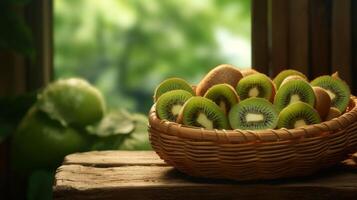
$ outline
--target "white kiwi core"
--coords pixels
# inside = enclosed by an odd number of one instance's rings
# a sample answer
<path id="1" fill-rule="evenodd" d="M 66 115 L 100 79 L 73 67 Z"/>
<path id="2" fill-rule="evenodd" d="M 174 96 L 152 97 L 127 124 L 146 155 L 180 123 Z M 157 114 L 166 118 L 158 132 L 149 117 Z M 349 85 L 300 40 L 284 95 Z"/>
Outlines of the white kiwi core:
<path id="1" fill-rule="evenodd" d="M 248 93 L 249 97 L 257 97 L 259 95 L 259 91 L 257 87 L 254 87 L 250 89 Z"/>
<path id="2" fill-rule="evenodd" d="M 220 101 L 219 106 L 224 112 L 225 113 L 227 113 L 226 103 L 224 101 Z"/>
<path id="3" fill-rule="evenodd" d="M 291 104 L 295 102 L 300 101 L 300 96 L 296 94 L 295 94 L 290 97 L 290 101 L 289 104 Z"/>
<path id="4" fill-rule="evenodd" d="M 264 120 L 264 116 L 263 114 L 249 113 L 245 116 L 247 122 L 260 122 Z"/>
<path id="5" fill-rule="evenodd" d="M 327 90 L 326 91 L 328 94 L 331 100 L 332 100 L 336 97 L 335 93 L 331 92 L 333 91 Z"/>
<path id="6" fill-rule="evenodd" d="M 296 128 L 307 125 L 305 121 L 306 120 L 301 119 L 296 121 L 295 120 L 294 127 L 295 128 Z"/>
<path id="7" fill-rule="evenodd" d="M 171 109 L 171 111 L 174 116 L 178 115 L 182 107 L 182 105 L 180 104 L 175 104 L 177 105 L 173 105 Z"/>
<path id="8" fill-rule="evenodd" d="M 207 117 L 204 113 L 200 113 L 197 118 L 197 122 L 200 124 L 204 127 L 208 129 L 213 129 L 213 122 L 207 118 Z"/>

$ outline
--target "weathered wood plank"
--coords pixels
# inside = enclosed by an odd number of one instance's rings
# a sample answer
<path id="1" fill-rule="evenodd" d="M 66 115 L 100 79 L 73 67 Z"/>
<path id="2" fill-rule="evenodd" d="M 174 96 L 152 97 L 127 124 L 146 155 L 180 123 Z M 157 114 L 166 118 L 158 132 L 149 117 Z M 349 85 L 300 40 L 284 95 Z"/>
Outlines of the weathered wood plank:
<path id="1" fill-rule="evenodd" d="M 252 56 L 252 60 L 253 68 L 257 70 L 262 73 L 269 74 L 269 58 L 268 35 L 268 0 L 253 0 L 252 3 Z"/>
<path id="2" fill-rule="evenodd" d="M 242 182 L 196 178 L 190 177 L 181 173 L 169 166 L 161 165 L 157 165 L 159 158 L 152 152 L 125 152 L 107 151 L 105 152 L 92 152 L 76 154 L 67 156 L 65 164 L 58 169 L 55 177 L 54 194 L 54 199 L 155 199 L 159 200 L 164 199 L 204 199 L 208 200 L 215 199 L 265 199 L 268 193 L 270 199 L 349 199 L 357 196 L 357 174 L 352 172 L 346 172 L 342 170 L 334 170 L 326 171 L 317 175 L 305 178 L 292 179 L 269 181 Z M 108 167 L 107 162 L 116 165 L 116 167 Z M 96 162 L 103 163 L 98 166 Z M 151 155 L 155 158 L 150 159 Z"/>
<path id="3" fill-rule="evenodd" d="M 151 151 L 135 151 L 135 153 L 131 151 L 93 151 L 91 152 L 79 153 L 66 156 L 64 160 L 63 165 L 72 165 L 74 164 L 86 166 L 107 167 L 125 166 L 130 165 L 137 165 L 144 166 L 151 165 L 162 166 L 166 166 L 163 160 L 161 160 L 155 152 Z"/>

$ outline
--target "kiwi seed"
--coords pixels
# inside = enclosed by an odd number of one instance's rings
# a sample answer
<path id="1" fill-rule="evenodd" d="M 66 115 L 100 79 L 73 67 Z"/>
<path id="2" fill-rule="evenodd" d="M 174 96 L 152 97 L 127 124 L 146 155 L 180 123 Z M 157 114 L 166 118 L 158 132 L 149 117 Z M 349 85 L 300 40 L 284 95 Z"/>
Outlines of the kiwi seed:
<path id="1" fill-rule="evenodd" d="M 317 111 L 310 105 L 304 102 L 296 102 L 292 104 L 291 104 L 282 110 L 279 115 L 278 119 L 278 123 L 277 127 L 280 128 L 285 128 L 290 129 L 297 128 L 303 126 L 320 123 L 321 119 Z"/>
<path id="2" fill-rule="evenodd" d="M 184 80 L 180 78 L 177 78 L 173 77 L 175 78 L 170 78 L 165 80 L 159 84 L 155 90 L 154 97 L 154 101 L 156 102 L 161 95 L 169 91 L 174 90 L 183 90 L 187 91 L 193 95 L 195 95 L 195 94 L 191 86 Z"/>
<path id="3" fill-rule="evenodd" d="M 309 83 L 303 80 L 292 80 L 287 82 L 279 88 L 275 96 L 274 103 L 274 104 L 279 111 L 281 110 L 290 104 L 299 101 L 307 103 L 312 106 L 316 105 L 315 104 L 315 95 L 313 90 Z"/>
<path id="4" fill-rule="evenodd" d="M 175 122 L 177 119 L 179 113 L 183 105 L 188 99 L 192 97 L 191 93 L 184 90 L 173 90 L 165 93 L 160 96 L 156 103 L 156 112 L 159 118 L 163 120 L 164 119 L 166 120 Z"/>
<path id="5" fill-rule="evenodd" d="M 340 116 L 341 115 L 341 111 L 338 109 L 334 107 L 330 107 L 329 111 L 325 119 L 325 121 L 328 121 L 334 118 L 336 118 Z"/>
<path id="6" fill-rule="evenodd" d="M 319 87 L 313 87 L 313 88 L 315 95 L 316 99 L 314 108 L 318 111 L 319 114 L 321 119 L 325 119 L 330 109 L 331 105 L 331 100 L 328 94 L 323 88 Z"/>
<path id="7" fill-rule="evenodd" d="M 264 98 L 268 100 L 273 100 L 275 92 L 275 88 L 270 78 L 263 74 L 259 73 L 242 78 L 238 83 L 236 89 L 239 96 L 241 100 L 243 100 L 252 97 L 257 97 Z"/>
<path id="8" fill-rule="evenodd" d="M 342 80 L 335 75 L 335 77 L 334 77 L 326 75 L 325 76 L 321 76 L 316 78 L 311 83 L 312 86 L 318 86 L 325 89 L 329 95 L 331 99 L 331 106 L 334 107 L 338 108 L 341 112 L 341 113 L 345 112 L 346 109 L 349 103 L 351 93 L 349 88 L 347 84 Z"/>
<path id="9" fill-rule="evenodd" d="M 281 84 L 286 77 L 293 75 L 297 75 L 302 77 L 303 79 L 308 80 L 306 76 L 302 73 L 298 71 L 291 69 L 287 69 L 289 70 L 284 70 L 279 73 L 274 79 L 273 82 L 274 82 L 277 89 L 279 89 Z"/>
<path id="10" fill-rule="evenodd" d="M 269 129 L 273 129 L 276 127 L 278 118 L 278 113 L 273 104 L 264 98 L 259 98 L 253 97 L 244 100 L 232 107 L 229 113 L 229 120 L 230 124 L 233 129 L 254 130 Z"/>
<path id="11" fill-rule="evenodd" d="M 232 65 L 227 64 L 223 64 L 216 67 L 209 72 L 200 82 L 197 86 L 196 90 L 196 94 L 199 96 L 203 96 L 209 88 L 213 86 L 214 85 L 222 83 L 226 83 L 230 85 L 235 88 L 239 80 L 243 77 L 241 73 L 237 68 Z"/>
<path id="12" fill-rule="evenodd" d="M 198 127 L 202 127 L 206 129 L 230 129 L 229 125 L 228 120 L 221 108 L 212 101 L 206 98 L 197 96 L 191 98 L 184 104 L 178 117 L 177 122 L 185 125 Z"/>
<path id="13" fill-rule="evenodd" d="M 227 115 L 232 106 L 238 103 L 239 102 L 239 98 L 234 88 L 228 84 L 217 84 L 208 89 L 204 96 L 204 97 L 209 99 L 216 103 L 222 110 L 226 115 Z"/>

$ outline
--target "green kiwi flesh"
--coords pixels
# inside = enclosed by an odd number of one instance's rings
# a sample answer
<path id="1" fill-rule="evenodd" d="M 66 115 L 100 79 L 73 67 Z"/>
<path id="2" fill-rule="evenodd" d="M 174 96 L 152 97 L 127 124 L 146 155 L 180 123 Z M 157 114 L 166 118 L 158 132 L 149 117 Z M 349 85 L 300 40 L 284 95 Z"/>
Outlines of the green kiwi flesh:
<path id="1" fill-rule="evenodd" d="M 349 103 L 351 93 L 350 90 L 349 86 L 342 80 L 338 78 L 330 77 L 332 76 L 324 75 L 326 76 L 322 76 L 315 78 L 311 83 L 312 86 L 318 86 L 325 89 L 329 95 L 331 99 L 331 106 L 334 107 L 338 108 L 341 112 L 341 113 L 345 112 L 346 109 Z"/>
<path id="2" fill-rule="evenodd" d="M 179 115 L 177 122 L 188 126 L 202 127 L 206 129 L 230 129 L 229 125 L 228 120 L 226 116 L 219 106 L 212 101 L 206 98 L 197 96 L 189 99 L 184 105 Z"/>
<path id="3" fill-rule="evenodd" d="M 183 90 L 187 91 L 193 95 L 195 95 L 195 93 L 190 85 L 184 80 L 180 78 L 169 78 L 160 83 L 155 90 L 154 97 L 154 101 L 156 102 L 161 95 L 169 91 L 174 90 Z"/>
<path id="4" fill-rule="evenodd" d="M 285 128 L 290 129 L 297 128 L 303 126 L 320 123 L 321 121 L 320 117 L 317 111 L 310 105 L 306 103 L 302 102 L 296 102 L 292 104 L 291 104 L 282 110 L 279 114 L 278 123 L 277 128 Z"/>
<path id="5" fill-rule="evenodd" d="M 302 77 L 303 79 L 308 80 L 306 76 L 302 73 L 298 71 L 291 69 L 287 69 L 289 70 L 284 70 L 279 73 L 273 80 L 273 81 L 275 84 L 277 89 L 279 88 L 281 84 L 284 80 L 286 78 L 289 76 L 293 75 L 297 75 Z"/>
<path id="6" fill-rule="evenodd" d="M 232 106 L 238 103 L 239 99 L 239 98 L 235 90 L 231 85 L 227 84 L 217 84 L 208 89 L 204 96 L 204 97 L 213 101 L 214 102 L 221 108 L 223 112 L 227 115 Z"/>
<path id="7" fill-rule="evenodd" d="M 269 129 L 273 129 L 276 127 L 278 118 L 278 113 L 273 104 L 264 98 L 259 98 L 253 97 L 244 100 L 237 104 L 230 110 L 229 115 L 229 120 L 230 124 L 233 129 L 254 130 Z"/>
<path id="8" fill-rule="evenodd" d="M 187 100 L 193 96 L 191 93 L 184 90 L 172 90 L 161 95 L 157 101 L 156 104 L 156 112 L 159 118 L 163 120 L 165 119 L 166 120 L 175 122 L 176 121 L 180 111 L 182 107 Z"/>
<path id="9" fill-rule="evenodd" d="M 260 73 L 256 73 L 245 77 L 240 80 L 237 85 L 236 90 L 241 100 L 243 100 L 252 97 L 257 97 L 264 98 L 269 100 L 273 98 L 275 91 L 274 87 L 270 78 L 265 75 Z"/>
<path id="10" fill-rule="evenodd" d="M 275 96 L 274 103 L 274 104 L 279 111 L 281 110 L 290 104 L 299 101 L 307 103 L 312 106 L 314 106 L 315 102 L 315 95 L 313 90 L 310 84 L 307 82 L 303 80 L 292 80 L 287 82 L 279 88 Z"/>

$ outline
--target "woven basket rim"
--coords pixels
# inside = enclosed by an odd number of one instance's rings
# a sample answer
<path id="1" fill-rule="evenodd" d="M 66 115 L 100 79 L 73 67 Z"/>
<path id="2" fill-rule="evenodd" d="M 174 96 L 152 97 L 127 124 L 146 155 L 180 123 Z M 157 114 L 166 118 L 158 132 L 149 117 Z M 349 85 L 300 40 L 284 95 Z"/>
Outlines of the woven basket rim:
<path id="1" fill-rule="evenodd" d="M 340 116 L 331 120 L 322 122 L 322 123 L 310 125 L 294 129 L 288 129 L 284 128 L 280 129 L 252 130 L 242 130 L 238 129 L 232 130 L 219 129 L 210 130 L 202 128 L 187 126 L 173 122 L 159 119 L 156 114 L 155 107 L 155 103 L 152 107 L 149 113 L 149 127 L 150 131 L 158 131 L 165 134 L 193 140 L 217 142 L 218 143 L 237 143 L 260 142 L 270 142 L 296 140 L 296 139 L 318 137 L 326 137 L 340 129 L 346 128 L 350 124 L 357 120 L 357 99 L 355 96 L 351 96 L 351 100 L 346 112 Z"/>

